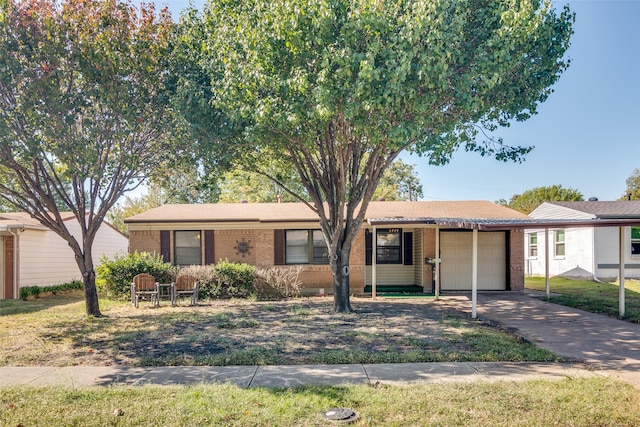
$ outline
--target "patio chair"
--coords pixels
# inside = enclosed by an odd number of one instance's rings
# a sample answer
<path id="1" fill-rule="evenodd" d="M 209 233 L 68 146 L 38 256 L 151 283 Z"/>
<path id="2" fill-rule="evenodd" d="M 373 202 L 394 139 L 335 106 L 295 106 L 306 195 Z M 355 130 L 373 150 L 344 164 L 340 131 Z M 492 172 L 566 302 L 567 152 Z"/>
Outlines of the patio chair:
<path id="1" fill-rule="evenodd" d="M 190 296 L 191 300 L 191 305 L 196 305 L 198 300 L 199 285 L 197 280 L 194 276 L 186 274 L 177 276 L 174 286 L 175 298 L 176 304 L 179 297 L 182 296 Z"/>
<path id="2" fill-rule="evenodd" d="M 149 298 L 149 299 L 154 307 L 159 307 L 159 290 L 158 283 L 152 275 L 142 273 L 144 274 L 139 274 L 134 277 L 131 286 L 131 293 L 132 303 L 137 309 L 140 298 Z"/>

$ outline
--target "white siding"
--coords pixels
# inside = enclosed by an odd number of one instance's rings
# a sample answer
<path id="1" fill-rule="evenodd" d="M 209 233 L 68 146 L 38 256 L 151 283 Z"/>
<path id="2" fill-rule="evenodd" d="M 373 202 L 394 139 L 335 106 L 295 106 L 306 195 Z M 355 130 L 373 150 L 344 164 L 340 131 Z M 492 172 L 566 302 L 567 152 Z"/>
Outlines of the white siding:
<path id="1" fill-rule="evenodd" d="M 66 241 L 50 230 L 38 230 L 28 229 L 19 236 L 19 280 L 20 286 L 30 286 L 37 285 L 41 286 L 54 285 L 82 279 L 73 252 Z M 98 265 L 103 254 L 112 258 L 115 253 L 120 252 L 126 253 L 128 246 L 128 239 L 123 235 L 104 223 L 97 233 L 92 250 L 94 266 Z M 71 233 L 79 240 L 81 235 L 78 223 L 74 219 L 65 223 Z"/>
<path id="2" fill-rule="evenodd" d="M 595 258 L 596 276 L 600 279 L 609 280 L 613 280 L 617 278 L 619 274 L 619 227 L 595 228 Z M 640 256 L 631 256 L 630 227 L 624 227 L 624 252 L 625 278 L 640 278 Z"/>
<path id="3" fill-rule="evenodd" d="M 594 218 L 594 215 L 546 202 L 540 205 L 529 214 L 532 218 L 557 219 L 589 219 Z"/>
<path id="4" fill-rule="evenodd" d="M 549 240 L 549 276 L 561 276 L 577 278 L 592 278 L 594 273 L 593 256 L 593 234 L 594 230 L 591 226 L 586 228 L 569 228 L 565 229 L 565 255 L 556 257 L 554 254 L 554 230 L 550 228 L 548 232 Z M 527 230 L 525 240 L 525 255 L 526 271 L 529 276 L 545 276 L 545 230 Z M 529 257 L 529 233 L 538 232 L 538 253 L 537 257 Z"/>

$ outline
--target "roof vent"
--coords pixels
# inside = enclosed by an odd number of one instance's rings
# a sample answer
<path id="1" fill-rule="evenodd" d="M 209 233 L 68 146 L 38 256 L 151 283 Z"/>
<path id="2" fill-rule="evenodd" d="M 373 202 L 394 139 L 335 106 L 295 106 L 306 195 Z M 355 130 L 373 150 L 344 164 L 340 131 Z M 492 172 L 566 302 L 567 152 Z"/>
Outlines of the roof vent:
<path id="1" fill-rule="evenodd" d="M 383 202 L 387 200 L 386 199 L 385 197 L 380 197 L 376 200 L 379 201 Z"/>
<path id="2" fill-rule="evenodd" d="M 249 202 L 245 199 L 242 199 L 238 202 L 241 203 L 247 203 Z"/>
<path id="3" fill-rule="evenodd" d="M 596 197 L 591 197 L 587 200 L 590 201 L 598 201 L 598 198 Z"/>

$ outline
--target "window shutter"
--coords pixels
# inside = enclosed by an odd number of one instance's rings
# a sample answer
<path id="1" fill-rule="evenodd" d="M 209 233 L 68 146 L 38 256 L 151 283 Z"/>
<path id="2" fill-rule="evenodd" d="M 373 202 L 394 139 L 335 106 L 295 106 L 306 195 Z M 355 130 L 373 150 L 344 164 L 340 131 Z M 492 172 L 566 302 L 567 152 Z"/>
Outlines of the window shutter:
<path id="1" fill-rule="evenodd" d="M 274 230 L 274 265 L 284 265 L 285 263 L 284 255 L 285 251 L 284 244 L 285 235 L 284 230 Z"/>
<path id="2" fill-rule="evenodd" d="M 372 238 L 373 240 L 372 232 L 369 230 L 365 230 L 365 265 L 372 265 Z"/>
<path id="3" fill-rule="evenodd" d="M 171 245 L 170 240 L 170 231 L 166 230 L 162 230 L 160 233 L 160 252 L 163 262 L 170 262 Z"/>
<path id="4" fill-rule="evenodd" d="M 214 242 L 215 244 L 214 235 L 214 230 L 204 230 L 204 257 L 205 255 L 204 264 L 206 265 L 215 264 L 215 259 Z"/>
<path id="5" fill-rule="evenodd" d="M 413 265 L 413 232 L 405 232 L 403 237 L 404 251 L 404 265 Z"/>

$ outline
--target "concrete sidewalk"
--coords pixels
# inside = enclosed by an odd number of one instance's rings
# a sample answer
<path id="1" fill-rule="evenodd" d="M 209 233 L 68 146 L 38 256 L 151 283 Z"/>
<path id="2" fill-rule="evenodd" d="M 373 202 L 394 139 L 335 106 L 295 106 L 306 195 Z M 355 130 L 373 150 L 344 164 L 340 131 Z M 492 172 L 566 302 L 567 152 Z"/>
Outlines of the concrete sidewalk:
<path id="1" fill-rule="evenodd" d="M 197 367 L 98 367 L 84 366 L 62 367 L 0 367 L 0 387 L 15 386 L 40 386 L 59 385 L 75 387 L 157 385 L 192 385 L 206 383 L 231 383 L 243 388 L 258 387 L 293 387 L 303 385 L 343 386 L 353 384 L 395 384 L 460 382 L 543 379 L 561 379 L 567 377 L 581 377 L 595 375 L 578 364 L 564 363 L 509 363 L 489 362 L 477 363 L 458 362 L 454 363 L 365 364 L 335 365 L 256 366 Z"/>

